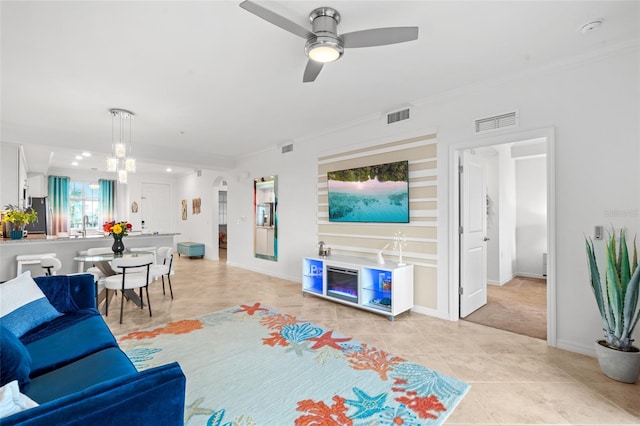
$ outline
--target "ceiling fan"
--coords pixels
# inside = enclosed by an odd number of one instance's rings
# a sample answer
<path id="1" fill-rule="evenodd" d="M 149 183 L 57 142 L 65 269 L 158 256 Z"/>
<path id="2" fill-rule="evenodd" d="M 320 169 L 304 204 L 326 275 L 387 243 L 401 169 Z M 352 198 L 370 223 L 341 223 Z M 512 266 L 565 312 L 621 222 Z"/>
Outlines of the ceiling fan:
<path id="1" fill-rule="evenodd" d="M 379 28 L 357 31 L 338 35 L 337 28 L 341 17 L 337 10 L 330 7 L 320 7 L 312 11 L 309 16 L 312 26 L 311 31 L 249 0 L 245 0 L 239 5 L 244 9 L 265 20 L 287 31 L 306 39 L 305 52 L 309 59 L 306 66 L 303 77 L 303 82 L 313 82 L 323 68 L 324 63 L 335 61 L 341 57 L 345 48 L 354 48 L 369 47 L 393 44 L 416 40 L 418 36 L 418 27 L 399 27 Z"/>

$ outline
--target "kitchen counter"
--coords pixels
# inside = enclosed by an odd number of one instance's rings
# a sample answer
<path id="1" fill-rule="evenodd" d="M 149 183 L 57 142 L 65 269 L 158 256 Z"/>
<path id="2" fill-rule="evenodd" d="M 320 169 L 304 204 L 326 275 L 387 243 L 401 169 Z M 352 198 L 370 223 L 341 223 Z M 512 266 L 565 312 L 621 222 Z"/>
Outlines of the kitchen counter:
<path id="1" fill-rule="evenodd" d="M 58 274 L 76 273 L 79 265 L 73 259 L 78 253 L 94 247 L 111 247 L 113 243 L 113 237 L 108 235 L 96 234 L 85 237 L 64 237 L 46 236 L 42 234 L 31 234 L 26 238 L 19 240 L 4 239 L 0 240 L 0 281 L 5 281 L 15 277 L 17 268 L 16 255 L 54 252 L 63 265 Z M 126 249 L 141 247 L 175 247 L 177 233 L 159 233 L 155 234 L 139 234 L 126 236 L 123 240 Z M 32 276 L 43 275 L 43 271 L 36 265 L 31 265 Z"/>

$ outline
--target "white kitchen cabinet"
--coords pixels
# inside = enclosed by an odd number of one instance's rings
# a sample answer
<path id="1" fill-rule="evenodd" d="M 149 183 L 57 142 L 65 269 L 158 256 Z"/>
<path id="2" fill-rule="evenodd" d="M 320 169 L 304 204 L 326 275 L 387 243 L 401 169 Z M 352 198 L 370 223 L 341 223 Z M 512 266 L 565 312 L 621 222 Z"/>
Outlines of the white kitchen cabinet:
<path id="1" fill-rule="evenodd" d="M 27 179 L 28 185 L 28 196 L 33 197 L 43 197 L 47 196 L 47 183 L 44 175 L 35 175 L 31 176 Z"/>
<path id="2" fill-rule="evenodd" d="M 25 195 L 24 191 L 27 177 L 26 164 L 21 146 L 13 143 L 5 142 L 0 142 L 0 169 L 1 173 L 0 184 L 0 210 L 9 204 L 23 207 L 24 203 Z"/>

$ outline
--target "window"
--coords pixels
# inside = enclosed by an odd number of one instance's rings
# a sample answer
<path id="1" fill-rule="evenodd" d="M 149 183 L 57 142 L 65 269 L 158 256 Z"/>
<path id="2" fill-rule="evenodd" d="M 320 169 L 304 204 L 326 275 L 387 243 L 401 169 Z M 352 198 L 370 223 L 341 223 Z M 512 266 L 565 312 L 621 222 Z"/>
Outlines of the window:
<path id="1" fill-rule="evenodd" d="M 69 225 L 71 231 L 79 231 L 83 229 L 83 219 L 86 215 L 88 219 L 86 229 L 92 229 L 96 230 L 101 229 L 100 218 L 101 216 L 99 198 L 99 189 L 91 189 L 88 182 L 71 182 L 69 186 Z"/>

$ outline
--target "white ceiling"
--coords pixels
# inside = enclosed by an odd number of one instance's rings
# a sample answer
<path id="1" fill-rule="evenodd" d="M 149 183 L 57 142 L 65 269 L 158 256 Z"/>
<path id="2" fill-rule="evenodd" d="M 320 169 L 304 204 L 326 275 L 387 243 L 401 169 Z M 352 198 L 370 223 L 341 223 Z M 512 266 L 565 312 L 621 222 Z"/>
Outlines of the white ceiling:
<path id="1" fill-rule="evenodd" d="M 94 1 L 1 1 L 1 140 L 25 144 L 28 157 L 39 155 L 40 160 L 29 160 L 30 168 L 68 167 L 71 155 L 84 150 L 92 151 L 101 170 L 111 142 L 111 119 L 107 109 L 115 107 L 131 110 L 136 114 L 133 126 L 133 154 L 161 170 L 168 166 L 188 168 L 232 168 L 237 157 L 292 141 L 298 141 L 332 128 L 467 85 L 591 54 L 611 46 L 640 40 L 639 1 L 310 1 L 258 2 L 305 27 L 310 10 L 320 6 L 334 6 L 342 16 L 339 33 L 386 26 L 419 26 L 418 41 L 376 48 L 348 49 L 339 61 L 325 66 L 315 83 L 301 83 L 306 60 L 303 40 L 239 8 L 239 1 L 142 1 L 138 2 Z M 596 17 L 605 20 L 601 30 L 582 35 L 579 27 Z"/>

